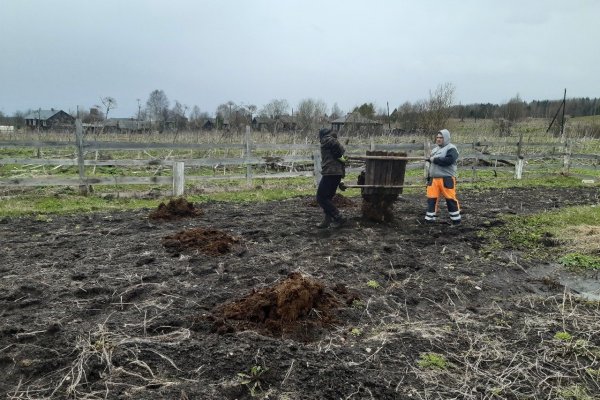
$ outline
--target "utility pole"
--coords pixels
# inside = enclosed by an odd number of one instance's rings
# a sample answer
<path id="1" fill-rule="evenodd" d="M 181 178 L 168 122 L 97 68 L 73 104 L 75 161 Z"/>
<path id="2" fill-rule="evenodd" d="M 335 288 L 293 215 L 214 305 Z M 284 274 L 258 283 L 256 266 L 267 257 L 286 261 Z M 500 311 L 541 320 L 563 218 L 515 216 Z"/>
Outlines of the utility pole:
<path id="1" fill-rule="evenodd" d="M 139 97 L 137 100 L 136 98 L 138 105 L 138 110 L 136 126 L 136 127 L 139 132 L 139 126 L 141 110 L 141 105 Z"/>
<path id="2" fill-rule="evenodd" d="M 389 109 L 389 102 L 386 102 L 387 108 L 388 127 L 389 130 L 391 130 L 390 114 Z"/>
<path id="3" fill-rule="evenodd" d="M 561 138 L 564 134 L 565 114 L 566 102 L 566 88 L 564 89 L 563 106 L 562 112 L 561 131 Z"/>
<path id="4" fill-rule="evenodd" d="M 38 115 L 37 124 L 36 124 L 38 140 L 41 140 L 40 134 L 41 116 L 41 108 L 38 108 Z M 41 158 L 41 150 L 39 146 L 37 149 L 37 158 Z"/>

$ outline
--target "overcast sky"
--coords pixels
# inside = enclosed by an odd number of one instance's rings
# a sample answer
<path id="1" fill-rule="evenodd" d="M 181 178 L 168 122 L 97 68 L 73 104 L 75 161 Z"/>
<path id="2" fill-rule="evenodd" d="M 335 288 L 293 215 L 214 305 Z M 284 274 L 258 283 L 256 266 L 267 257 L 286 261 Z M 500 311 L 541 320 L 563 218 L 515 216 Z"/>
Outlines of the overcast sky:
<path id="1" fill-rule="evenodd" d="M 378 110 L 424 99 L 441 84 L 450 83 L 455 86 L 455 103 L 502 103 L 519 94 L 523 100 L 561 99 L 566 87 L 568 97 L 600 97 L 600 0 L 212 0 L 0 0 L 0 111 L 11 116 L 17 110 L 58 108 L 69 111 L 100 104 L 100 97 L 112 96 L 119 104 L 111 116 L 128 117 L 136 115 L 138 98 L 144 106 L 152 89 L 163 89 L 172 105 L 175 101 L 213 114 L 218 105 L 228 101 L 260 107 L 274 99 L 286 99 L 293 109 L 304 98 L 323 100 L 330 109 L 335 102 L 344 111 L 371 101 Z"/>

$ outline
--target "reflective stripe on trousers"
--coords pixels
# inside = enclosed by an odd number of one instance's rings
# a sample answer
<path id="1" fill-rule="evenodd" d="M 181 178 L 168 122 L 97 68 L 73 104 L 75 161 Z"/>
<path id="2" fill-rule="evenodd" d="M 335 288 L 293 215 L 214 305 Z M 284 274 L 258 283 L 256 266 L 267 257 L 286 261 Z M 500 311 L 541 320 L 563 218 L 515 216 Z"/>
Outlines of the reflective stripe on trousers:
<path id="1" fill-rule="evenodd" d="M 460 207 L 456 194 L 456 177 L 443 177 L 441 178 L 435 178 L 431 179 L 431 183 L 427 185 L 427 209 L 425 217 L 425 220 L 432 221 L 436 219 L 439 203 L 439 199 L 443 197 L 445 198 L 450 217 L 453 222 L 457 222 L 461 220 Z"/>

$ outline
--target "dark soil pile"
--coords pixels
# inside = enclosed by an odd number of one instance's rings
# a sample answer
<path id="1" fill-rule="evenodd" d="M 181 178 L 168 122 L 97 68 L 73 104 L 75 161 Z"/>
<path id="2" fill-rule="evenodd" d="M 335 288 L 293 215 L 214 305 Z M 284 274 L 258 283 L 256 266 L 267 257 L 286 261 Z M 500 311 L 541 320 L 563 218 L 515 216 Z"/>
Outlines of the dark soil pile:
<path id="1" fill-rule="evenodd" d="M 338 208 L 350 208 L 357 207 L 356 200 L 346 197 L 340 193 L 336 193 L 332 200 L 333 204 Z M 307 205 L 311 207 L 320 207 L 316 200 L 314 198 L 307 202 Z"/>
<path id="2" fill-rule="evenodd" d="M 195 207 L 193 203 L 188 202 L 185 198 L 180 197 L 175 199 L 170 200 L 166 205 L 163 201 L 160 203 L 156 210 L 151 212 L 148 217 L 152 220 L 174 220 L 184 218 L 200 216 L 204 213 L 202 210 Z"/>
<path id="3" fill-rule="evenodd" d="M 224 232 L 213 229 L 197 228 L 181 231 L 173 235 L 167 236 L 162 239 L 162 244 L 168 252 L 177 255 L 197 251 L 210 256 L 219 256 L 231 252 L 235 245 L 239 244 L 240 240 Z"/>
<path id="4" fill-rule="evenodd" d="M 209 319 L 214 322 L 215 330 L 220 333 L 248 330 L 254 330 L 267 334 L 277 336 L 283 335 L 304 341 L 315 339 L 310 337 L 310 332 L 329 325 L 335 322 L 333 311 L 338 307 L 347 303 L 348 292 L 342 288 L 336 288 L 338 293 L 329 289 L 323 283 L 294 271 L 287 278 L 274 286 L 258 290 L 252 290 L 250 294 L 239 300 L 216 307 Z"/>

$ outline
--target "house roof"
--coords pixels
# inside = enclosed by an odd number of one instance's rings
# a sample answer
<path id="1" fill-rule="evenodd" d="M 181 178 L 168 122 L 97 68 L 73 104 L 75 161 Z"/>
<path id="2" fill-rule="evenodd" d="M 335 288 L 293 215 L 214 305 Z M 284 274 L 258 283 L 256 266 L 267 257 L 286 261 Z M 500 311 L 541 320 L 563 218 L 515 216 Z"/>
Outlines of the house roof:
<path id="1" fill-rule="evenodd" d="M 272 118 L 259 116 L 260 117 L 255 117 L 254 120 L 257 123 L 270 124 L 274 123 L 274 120 Z"/>
<path id="2" fill-rule="evenodd" d="M 285 123 L 289 123 L 291 124 L 296 123 L 296 117 L 294 116 L 287 115 L 283 115 L 279 117 L 279 120 Z"/>
<path id="3" fill-rule="evenodd" d="M 46 120 L 61 112 L 63 110 L 56 110 L 53 109 L 49 110 L 43 110 L 33 111 L 29 113 L 29 114 L 25 116 L 25 119 L 33 119 Z"/>
<path id="4" fill-rule="evenodd" d="M 382 123 L 375 121 L 374 121 L 367 118 L 357 113 L 350 113 L 345 116 L 332 121 L 332 123 L 342 124 L 351 123 L 358 124 L 362 124 L 377 125 Z"/>

